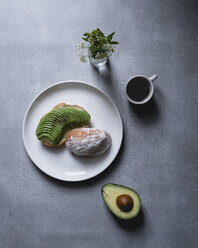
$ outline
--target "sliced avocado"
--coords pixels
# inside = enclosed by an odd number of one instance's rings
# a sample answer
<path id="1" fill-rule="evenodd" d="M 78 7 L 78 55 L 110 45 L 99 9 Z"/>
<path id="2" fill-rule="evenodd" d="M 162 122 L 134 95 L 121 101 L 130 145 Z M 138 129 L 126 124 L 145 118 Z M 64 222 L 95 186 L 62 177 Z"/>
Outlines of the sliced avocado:
<path id="1" fill-rule="evenodd" d="M 81 126 L 89 124 L 90 120 L 90 115 L 85 111 L 70 107 L 63 107 L 61 108 L 55 109 L 46 114 L 40 121 L 37 127 L 36 132 L 37 138 L 43 142 L 50 143 L 48 144 L 56 145 L 59 143 L 63 136 L 69 129 L 74 128 L 83 127 Z"/>
<path id="2" fill-rule="evenodd" d="M 137 216 L 140 211 L 141 207 L 141 201 L 139 195 L 132 189 L 122 185 L 112 184 L 105 184 L 102 188 L 102 196 L 104 201 L 109 209 L 113 214 L 119 218 L 126 220 L 131 219 Z"/>

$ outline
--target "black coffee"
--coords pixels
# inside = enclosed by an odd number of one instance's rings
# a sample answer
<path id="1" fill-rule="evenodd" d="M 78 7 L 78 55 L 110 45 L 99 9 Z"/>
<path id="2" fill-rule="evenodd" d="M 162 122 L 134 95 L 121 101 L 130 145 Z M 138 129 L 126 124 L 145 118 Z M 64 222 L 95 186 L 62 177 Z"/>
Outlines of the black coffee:
<path id="1" fill-rule="evenodd" d="M 150 89 L 148 81 L 146 79 L 138 77 L 132 79 L 129 83 L 127 87 L 127 93 L 130 98 L 135 101 L 141 101 L 145 99 L 149 94 Z"/>

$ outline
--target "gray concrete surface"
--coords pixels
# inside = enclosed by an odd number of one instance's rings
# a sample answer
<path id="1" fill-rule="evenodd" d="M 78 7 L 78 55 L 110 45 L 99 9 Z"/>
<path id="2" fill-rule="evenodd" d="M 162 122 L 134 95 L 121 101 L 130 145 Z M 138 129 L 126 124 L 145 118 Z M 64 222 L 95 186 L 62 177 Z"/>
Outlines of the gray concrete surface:
<path id="1" fill-rule="evenodd" d="M 0 114 L 1 118 L 0 143 L 0 247 L 5 248 L 17 247 L 21 248 L 54 247 L 59 248 L 68 247 L 77 248 L 99 247 L 180 248 L 196 248 L 198 244 L 198 230 L 197 226 L 198 216 L 198 201 L 197 197 L 198 183 L 198 134 L 197 130 L 198 116 L 197 110 L 198 78 L 198 1 L 170 0 L 165 1 L 153 0 L 129 0 L 125 1 L 117 0 L 84 1 L 76 0 L 0 0 L 0 95 L 1 103 Z M 70 79 L 75 79 L 88 82 L 101 88 L 114 100 L 123 118 L 125 135 L 120 153 L 112 164 L 104 173 L 88 181 L 77 183 L 64 183 L 51 178 L 39 171 L 29 158 L 23 145 L 21 129 L 25 111 L 35 95 L 52 83 Z M 83 33 L 96 27 L 100 27 L 105 33 L 116 32 L 115 39 L 120 42 L 118 52 L 111 57 L 109 65 L 104 72 L 99 72 L 91 67 L 89 63 L 83 64 L 79 61 L 77 47 Z M 109 182 L 126 185 L 135 189 L 141 196 L 144 211 L 135 222 L 123 223 L 114 218 L 107 209 L 101 197 L 101 186 Z M 156 91 L 153 100 L 142 108 L 136 108 L 128 103 L 124 93 L 126 82 L 132 75 L 141 74 L 149 76 L 155 73 L 159 75 L 159 79 L 154 83 Z"/>

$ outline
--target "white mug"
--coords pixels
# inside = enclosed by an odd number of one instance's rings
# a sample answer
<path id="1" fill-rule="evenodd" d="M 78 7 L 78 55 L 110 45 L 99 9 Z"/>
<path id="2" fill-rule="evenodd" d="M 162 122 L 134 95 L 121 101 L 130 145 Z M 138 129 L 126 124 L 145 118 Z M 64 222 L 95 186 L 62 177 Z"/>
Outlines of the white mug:
<path id="1" fill-rule="evenodd" d="M 128 80 L 126 87 L 126 95 L 129 101 L 134 104 L 139 104 L 137 105 L 143 104 L 149 101 L 153 95 L 154 91 L 153 82 L 154 81 L 159 77 L 156 74 L 149 78 L 148 78 L 144 76 L 140 75 L 133 77 L 132 78 Z M 147 90 L 146 95 L 143 99 L 139 100 L 135 99 L 132 99 L 132 95 L 130 94 L 129 89 L 131 90 L 131 93 L 136 93 L 132 91 L 138 90 L 141 95 L 141 89 L 133 89 L 130 87 L 134 87 L 134 84 L 138 84 L 138 80 L 139 82 L 139 84 L 144 82 L 145 86 L 142 90 Z M 133 86 L 130 85 L 132 85 L 133 83 Z"/>

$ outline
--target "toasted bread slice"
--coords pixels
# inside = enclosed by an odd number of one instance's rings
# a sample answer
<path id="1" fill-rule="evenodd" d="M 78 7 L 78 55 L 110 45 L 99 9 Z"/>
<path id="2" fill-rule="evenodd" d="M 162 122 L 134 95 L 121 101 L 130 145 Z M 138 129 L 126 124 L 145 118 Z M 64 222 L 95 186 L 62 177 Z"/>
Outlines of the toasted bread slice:
<path id="1" fill-rule="evenodd" d="M 61 103 L 57 105 L 52 108 L 49 112 L 55 109 L 62 108 L 62 107 L 69 108 L 67 107 L 74 108 L 85 111 L 86 112 L 87 112 L 84 108 L 78 105 L 72 105 L 64 103 Z M 57 145 L 53 145 L 46 142 L 41 142 L 45 145 L 53 148 L 56 147 L 60 146 L 64 144 L 65 144 L 67 135 L 72 129 L 69 130 L 65 133 L 60 141 Z M 90 125 L 88 124 L 89 125 L 85 125 L 82 127 L 87 127 Z M 41 118 L 42 119 L 46 114 Z"/>

